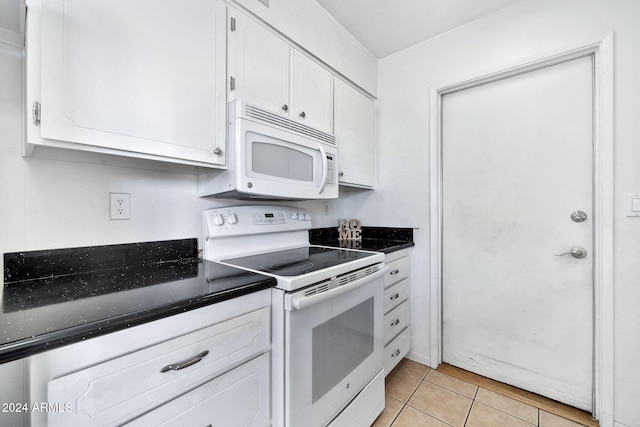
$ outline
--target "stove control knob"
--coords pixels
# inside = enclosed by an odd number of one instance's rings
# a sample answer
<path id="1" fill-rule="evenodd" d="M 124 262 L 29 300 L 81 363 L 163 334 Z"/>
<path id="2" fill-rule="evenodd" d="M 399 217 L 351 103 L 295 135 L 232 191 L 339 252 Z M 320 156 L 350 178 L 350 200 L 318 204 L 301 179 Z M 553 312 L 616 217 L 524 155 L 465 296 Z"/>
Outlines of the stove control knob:
<path id="1" fill-rule="evenodd" d="M 237 217 L 235 213 L 230 213 L 227 217 L 227 222 L 230 224 L 236 224 L 238 221 Z"/>
<path id="2" fill-rule="evenodd" d="M 293 220 L 297 220 L 298 218 L 298 214 L 297 212 L 293 212 L 291 215 L 291 217 Z"/>
<path id="3" fill-rule="evenodd" d="M 305 213 L 304 215 L 304 219 L 307 221 L 310 221 L 311 219 L 311 217 L 309 213 Z"/>
<path id="4" fill-rule="evenodd" d="M 216 226 L 220 226 L 224 224 L 224 218 L 222 214 L 215 214 L 213 218 L 213 222 Z"/>

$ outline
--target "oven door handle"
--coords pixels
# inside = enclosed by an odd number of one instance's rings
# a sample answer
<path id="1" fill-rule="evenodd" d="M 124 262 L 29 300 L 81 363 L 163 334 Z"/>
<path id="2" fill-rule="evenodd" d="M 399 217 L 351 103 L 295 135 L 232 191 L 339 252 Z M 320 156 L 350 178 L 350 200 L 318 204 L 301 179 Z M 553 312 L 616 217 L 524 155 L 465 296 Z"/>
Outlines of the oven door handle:
<path id="1" fill-rule="evenodd" d="M 305 296 L 303 292 L 287 295 L 285 298 L 285 309 L 288 311 L 301 310 L 328 300 L 351 291 L 383 276 L 388 271 L 389 267 L 385 266 L 373 274 L 372 274 L 347 284 L 318 294 L 314 294 L 310 296 Z"/>

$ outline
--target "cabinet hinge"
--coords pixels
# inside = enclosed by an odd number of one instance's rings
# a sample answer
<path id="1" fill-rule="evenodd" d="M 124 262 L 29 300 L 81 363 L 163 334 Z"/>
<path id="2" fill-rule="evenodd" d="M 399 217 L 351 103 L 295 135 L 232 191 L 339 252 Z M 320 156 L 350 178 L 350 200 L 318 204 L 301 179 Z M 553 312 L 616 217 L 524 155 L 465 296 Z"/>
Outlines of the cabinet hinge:
<path id="1" fill-rule="evenodd" d="M 231 32 L 235 32 L 236 30 L 236 18 L 232 17 L 230 19 L 230 30 Z"/>
<path id="2" fill-rule="evenodd" d="M 230 77 L 230 91 L 234 91 L 235 89 L 236 84 L 235 83 L 235 77 L 231 76 Z"/>
<path id="3" fill-rule="evenodd" d="M 33 113 L 33 122 L 36 126 L 40 125 L 41 119 L 41 105 L 38 101 L 34 101 L 33 104 L 32 115 Z"/>

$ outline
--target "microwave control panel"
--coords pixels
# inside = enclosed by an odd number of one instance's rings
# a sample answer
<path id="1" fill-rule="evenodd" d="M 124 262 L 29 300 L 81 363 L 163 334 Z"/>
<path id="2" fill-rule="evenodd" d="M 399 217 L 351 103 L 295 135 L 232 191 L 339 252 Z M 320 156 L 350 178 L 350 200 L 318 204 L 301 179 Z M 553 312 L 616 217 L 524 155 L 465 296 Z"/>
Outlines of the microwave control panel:
<path id="1" fill-rule="evenodd" d="M 327 160 L 327 178 L 326 185 L 334 185 L 335 183 L 335 165 L 334 156 L 332 155 L 328 155 L 326 156 Z"/>

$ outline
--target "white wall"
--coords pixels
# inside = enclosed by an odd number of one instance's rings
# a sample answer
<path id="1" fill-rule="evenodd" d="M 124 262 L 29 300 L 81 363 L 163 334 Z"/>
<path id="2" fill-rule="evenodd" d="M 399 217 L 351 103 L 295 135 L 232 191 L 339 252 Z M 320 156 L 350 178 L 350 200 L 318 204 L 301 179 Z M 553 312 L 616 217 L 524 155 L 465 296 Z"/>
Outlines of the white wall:
<path id="1" fill-rule="evenodd" d="M 637 258 L 640 248 L 640 218 L 628 218 L 621 213 L 624 193 L 640 192 L 640 170 L 637 166 L 640 158 L 640 128 L 637 123 L 640 116 L 640 80 L 637 73 L 640 68 L 640 3 L 636 0 L 524 0 L 512 6 L 383 59 L 379 63 L 378 135 L 379 139 L 379 188 L 376 192 L 348 195 L 347 210 L 367 223 L 420 227 L 415 234 L 416 247 L 412 250 L 412 311 L 413 345 L 412 358 L 429 364 L 430 324 L 428 279 L 429 275 L 428 236 L 429 219 L 428 202 L 429 89 L 432 85 L 454 82 L 559 49 L 564 44 L 571 44 L 613 30 L 615 34 L 615 370 L 615 420 L 623 425 L 640 426 L 640 365 L 636 362 L 640 350 L 640 312 L 637 308 L 640 297 L 640 263 Z"/>

